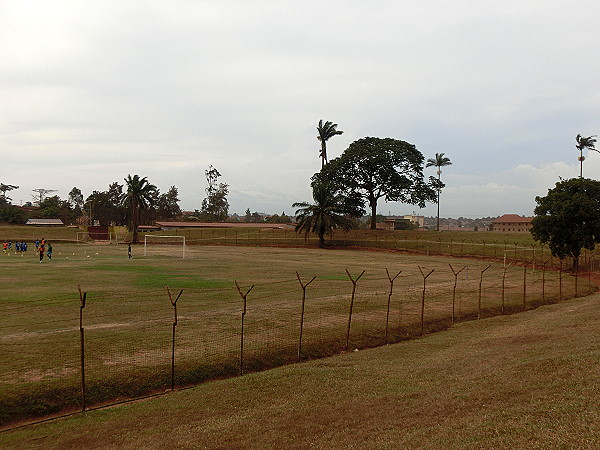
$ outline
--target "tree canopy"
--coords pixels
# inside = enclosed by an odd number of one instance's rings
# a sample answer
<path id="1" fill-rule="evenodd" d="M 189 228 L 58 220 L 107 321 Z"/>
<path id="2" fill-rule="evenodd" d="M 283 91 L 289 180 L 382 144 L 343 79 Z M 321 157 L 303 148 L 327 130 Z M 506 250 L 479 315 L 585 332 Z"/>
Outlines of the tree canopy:
<path id="1" fill-rule="evenodd" d="M 340 228 L 346 231 L 350 230 L 354 223 L 350 216 L 352 212 L 348 210 L 348 206 L 344 197 L 336 193 L 331 184 L 324 182 L 317 182 L 312 184 L 314 203 L 300 202 L 294 203 L 292 206 L 299 209 L 295 212 L 298 222 L 295 229 L 297 233 L 304 233 L 306 238 L 311 232 L 317 234 L 319 241 L 319 247 L 324 248 L 326 234 L 331 234 L 335 229 Z"/>
<path id="2" fill-rule="evenodd" d="M 325 121 L 324 123 L 322 119 L 320 119 L 317 128 L 318 134 L 317 138 L 321 144 L 321 148 L 319 156 L 322 160 L 322 168 L 324 167 L 328 160 L 327 156 L 326 143 L 330 138 L 334 136 L 343 134 L 343 131 L 337 129 L 338 124 L 335 124 L 329 121 Z"/>
<path id="3" fill-rule="evenodd" d="M 386 201 L 396 201 L 424 207 L 426 202 L 436 202 L 436 190 L 439 185 L 437 180 L 431 176 L 426 183 L 423 173 L 424 157 L 413 144 L 390 138 L 365 137 L 352 143 L 341 156 L 332 160 L 313 176 L 313 182 L 329 182 L 351 202 L 363 207 L 366 203 L 371 210 L 371 228 L 376 228 L 377 201 L 382 198 Z"/>
<path id="4" fill-rule="evenodd" d="M 593 250 L 596 244 L 600 242 L 600 181 L 583 178 L 575 178 L 559 182 L 551 189 L 545 197 L 536 197 L 537 204 L 531 230 L 533 237 L 542 243 L 548 244 L 552 255 L 563 259 L 569 256 L 573 258 L 573 268 L 577 270 L 579 257 L 583 248 Z"/>
<path id="5" fill-rule="evenodd" d="M 140 222 L 141 212 L 144 209 L 154 205 L 157 187 L 149 183 L 146 177 L 140 178 L 138 174 L 133 176 L 129 175 L 125 180 L 128 189 L 123 198 L 123 204 L 130 206 L 131 216 L 131 221 L 133 236 L 132 241 L 134 244 L 138 242 L 138 226 Z"/>
<path id="6" fill-rule="evenodd" d="M 211 164 L 205 172 L 207 183 L 206 193 L 207 197 L 203 199 L 200 214 L 200 219 L 209 222 L 223 222 L 227 220 L 228 216 L 229 204 L 227 200 L 227 196 L 229 192 L 229 185 L 224 183 L 218 183 L 218 178 L 222 175 Z"/>

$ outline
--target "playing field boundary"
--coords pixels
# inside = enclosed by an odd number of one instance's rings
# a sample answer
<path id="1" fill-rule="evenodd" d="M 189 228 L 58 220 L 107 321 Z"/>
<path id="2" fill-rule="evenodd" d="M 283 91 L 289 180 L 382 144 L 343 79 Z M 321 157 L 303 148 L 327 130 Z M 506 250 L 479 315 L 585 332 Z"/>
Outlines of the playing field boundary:
<path id="1" fill-rule="evenodd" d="M 339 270 L 339 276 L 300 275 L 271 282 L 232 281 L 228 286 L 201 289 L 178 287 L 176 278 L 163 289 L 138 291 L 96 290 L 92 283 L 73 292 L 73 316 L 44 322 L 44 310 L 38 310 L 37 332 L 9 325 L 0 328 L 2 352 L 9 357 L 2 378 L 4 393 L 0 395 L 0 423 L 6 427 L 18 421 L 74 410 L 84 411 L 102 404 L 109 404 L 185 387 L 213 379 L 232 376 L 345 352 L 398 342 L 447 328 L 458 322 L 517 312 L 591 293 L 597 289 L 588 276 L 576 276 L 548 266 L 534 266 L 526 261 L 520 266 L 481 261 L 459 262 L 433 268 L 418 265 L 402 271 L 378 270 Z M 19 372 L 10 368 L 23 367 L 18 362 L 22 357 L 28 361 L 28 370 Z M 207 302 L 221 304 L 218 310 L 206 309 Z M 14 311 L 34 306 L 16 305 Z M 5 315 L 10 317 L 11 309 L 6 307 Z"/>

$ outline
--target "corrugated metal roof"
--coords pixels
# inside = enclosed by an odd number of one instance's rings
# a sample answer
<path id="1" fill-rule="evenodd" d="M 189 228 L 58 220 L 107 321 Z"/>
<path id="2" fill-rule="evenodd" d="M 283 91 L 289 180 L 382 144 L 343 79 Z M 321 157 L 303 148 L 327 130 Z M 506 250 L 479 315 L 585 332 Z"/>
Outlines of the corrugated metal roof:
<path id="1" fill-rule="evenodd" d="M 64 224 L 61 219 L 29 219 L 26 224 L 27 225 L 58 225 L 63 226 Z"/>

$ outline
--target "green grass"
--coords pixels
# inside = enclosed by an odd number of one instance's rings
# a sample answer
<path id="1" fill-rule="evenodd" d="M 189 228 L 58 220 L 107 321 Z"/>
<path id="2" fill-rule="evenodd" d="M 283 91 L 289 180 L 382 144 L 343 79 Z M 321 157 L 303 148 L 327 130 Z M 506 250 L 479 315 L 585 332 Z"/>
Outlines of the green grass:
<path id="1" fill-rule="evenodd" d="M 4 448 L 26 448 L 42 446 L 46 448 L 181 448 L 421 448 L 425 449 L 498 448 L 600 448 L 600 322 L 599 295 L 547 306 L 518 315 L 501 316 L 460 324 L 446 331 L 410 341 L 209 383 L 149 400 L 91 412 L 0 434 L 0 445 Z"/>
<path id="2" fill-rule="evenodd" d="M 386 268 L 393 274 L 402 271 L 395 283 L 391 302 L 388 342 L 396 342 L 419 334 L 422 277 L 417 267 L 435 271 L 427 281 L 425 333 L 451 326 L 451 298 L 454 280 L 447 263 L 469 267 L 460 276 L 457 290 L 456 321 L 477 317 L 479 275 L 489 262 L 431 256 L 361 251 L 190 245 L 185 259 L 179 258 L 178 248 L 164 245 L 152 249 L 151 256 L 141 258 L 141 249 L 134 246 L 134 259 L 128 260 L 125 246 L 54 244 L 54 259 L 39 265 L 35 255 L 0 255 L 0 282 L 5 287 L 0 305 L 3 323 L 0 327 L 0 423 L 80 407 L 79 382 L 79 285 L 87 294 L 87 303 L 83 312 L 86 342 L 86 374 L 90 405 L 163 389 L 170 385 L 170 352 L 173 312 L 166 290 L 167 284 L 175 296 L 184 288 L 178 307 L 176 359 L 176 384 L 180 386 L 234 374 L 239 366 L 240 325 L 242 301 L 233 281 L 237 281 L 244 292 L 254 286 L 249 296 L 245 321 L 244 371 L 252 371 L 296 361 L 301 291 L 296 272 L 306 281 L 318 277 L 307 289 L 302 359 L 332 355 L 345 349 L 351 285 L 345 274 L 346 268 L 355 278 L 365 269 L 365 275 L 358 281 L 349 343 L 351 348 L 365 348 L 385 344 L 386 309 L 389 289 Z M 528 268 L 526 308 L 558 301 L 558 273 L 547 271 L 545 299 L 541 299 L 541 271 Z M 502 266 L 494 263 L 485 275 L 482 287 L 482 317 L 501 313 L 500 293 Z M 521 311 L 523 304 L 523 268 L 511 266 L 507 272 L 505 312 Z M 563 276 L 563 298 L 574 295 L 573 277 Z M 580 279 L 579 294 L 593 290 L 584 279 Z"/>

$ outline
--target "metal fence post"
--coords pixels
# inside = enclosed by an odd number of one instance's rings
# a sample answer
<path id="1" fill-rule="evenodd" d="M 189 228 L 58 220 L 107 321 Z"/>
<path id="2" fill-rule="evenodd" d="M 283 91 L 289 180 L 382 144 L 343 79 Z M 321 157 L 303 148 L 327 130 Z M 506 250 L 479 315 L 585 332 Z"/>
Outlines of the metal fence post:
<path id="1" fill-rule="evenodd" d="M 488 270 L 491 266 L 492 265 L 488 265 L 486 268 L 481 271 L 480 276 L 479 288 L 478 303 L 478 321 L 481 317 L 481 305 L 482 293 L 482 289 L 483 273 Z"/>
<path id="2" fill-rule="evenodd" d="M 182 288 L 174 301 L 168 286 L 166 288 L 169 298 L 174 310 L 174 320 L 172 326 L 172 347 L 171 370 L 171 390 L 174 391 L 175 381 L 175 343 L 177 320 L 178 319 L 177 312 L 177 302 L 182 294 L 183 290 Z"/>
<path id="3" fill-rule="evenodd" d="M 433 273 L 434 269 L 432 269 L 426 276 L 424 273 L 421 267 L 419 265 L 418 267 L 423 277 L 423 288 L 422 292 L 421 313 L 421 336 L 425 335 L 424 334 L 424 317 L 425 301 L 426 279 Z"/>
<path id="4" fill-rule="evenodd" d="M 303 332 L 304 314 L 305 310 L 306 288 L 309 285 L 316 279 L 315 275 L 308 283 L 304 284 L 302 282 L 298 272 L 296 272 L 297 277 L 303 291 L 301 311 L 300 330 L 298 350 L 298 362 L 302 361 L 301 360 L 302 344 Z"/>
<path id="5" fill-rule="evenodd" d="M 450 263 L 449 265 L 454 275 L 453 297 L 452 298 L 452 324 L 454 324 L 455 320 L 455 305 L 456 293 L 457 281 L 458 275 L 467 267 L 465 266 L 458 271 L 455 271 L 451 265 Z M 460 315 L 460 301 L 459 303 L 459 317 Z"/>
<path id="6" fill-rule="evenodd" d="M 244 340 L 244 320 L 247 310 L 247 296 L 254 287 L 254 285 L 251 286 L 246 293 L 242 293 L 241 289 L 235 280 L 235 284 L 239 293 L 243 300 L 243 308 L 241 316 L 241 331 L 240 354 L 240 376 L 243 375 Z"/>
<path id="7" fill-rule="evenodd" d="M 346 272 L 351 281 L 353 285 L 349 314 L 347 329 L 346 351 L 350 350 L 349 349 L 349 343 L 351 324 L 353 309 L 354 300 L 355 296 L 356 285 L 358 281 L 362 276 L 365 272 L 363 269 L 362 273 L 354 280 L 346 268 Z"/>
<path id="8" fill-rule="evenodd" d="M 394 280 L 400 275 L 402 271 L 400 271 L 392 278 L 389 273 L 388 269 L 386 267 L 386 272 L 388 279 L 390 282 L 390 288 L 388 296 L 387 307 L 386 323 L 385 334 L 385 342 L 387 345 L 388 339 L 389 318 L 390 312 L 390 307 L 391 299 L 393 292 L 393 288 Z"/>
<path id="9" fill-rule="evenodd" d="M 81 291 L 81 288 L 78 284 L 78 288 L 80 300 L 80 352 L 81 374 L 81 380 L 82 402 L 82 412 L 86 412 L 86 394 L 85 371 L 85 350 L 84 339 L 83 316 L 83 310 L 85 306 L 86 302 L 86 297 L 87 293 Z"/>

